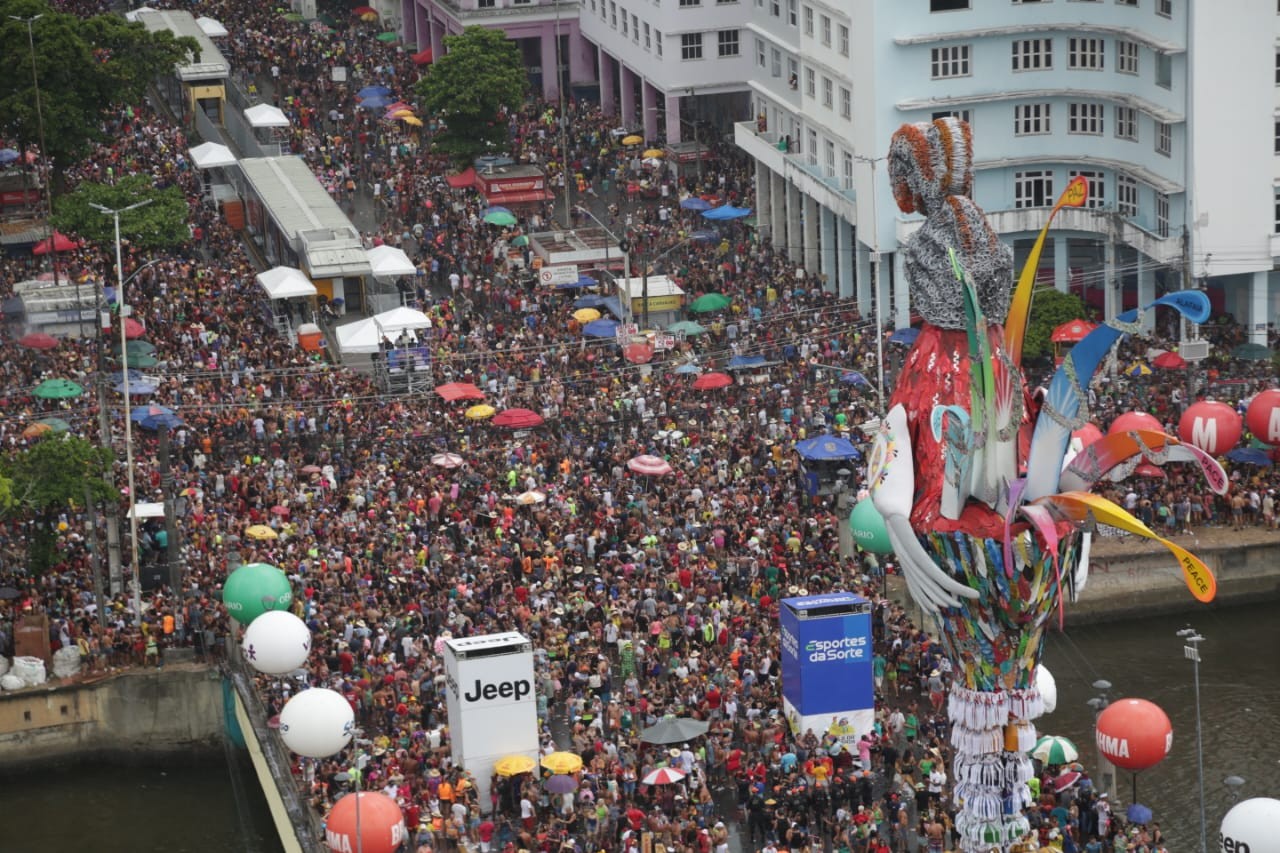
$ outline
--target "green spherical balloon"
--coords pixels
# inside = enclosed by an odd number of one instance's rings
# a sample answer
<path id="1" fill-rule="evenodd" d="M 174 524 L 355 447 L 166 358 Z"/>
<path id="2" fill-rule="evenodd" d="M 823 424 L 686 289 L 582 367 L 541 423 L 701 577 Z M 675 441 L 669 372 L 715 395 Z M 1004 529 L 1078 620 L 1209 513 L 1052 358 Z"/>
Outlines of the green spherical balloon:
<path id="1" fill-rule="evenodd" d="M 879 555 L 891 554 L 893 549 L 884 520 L 869 497 L 855 505 L 848 519 L 855 543 L 864 550 Z"/>
<path id="2" fill-rule="evenodd" d="M 230 616 L 245 627 L 267 610 L 288 610 L 292 603 L 292 587 L 285 573 L 276 567 L 263 563 L 252 563 L 240 566 L 228 577 L 223 590 L 223 601 Z"/>

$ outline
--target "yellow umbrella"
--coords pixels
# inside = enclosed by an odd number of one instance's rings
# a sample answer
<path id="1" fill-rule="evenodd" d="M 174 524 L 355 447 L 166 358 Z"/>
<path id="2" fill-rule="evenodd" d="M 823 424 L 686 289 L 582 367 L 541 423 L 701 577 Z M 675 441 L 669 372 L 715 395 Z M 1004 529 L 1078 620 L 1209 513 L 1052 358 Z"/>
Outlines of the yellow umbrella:
<path id="1" fill-rule="evenodd" d="M 579 322 L 584 324 L 598 319 L 602 316 L 600 312 L 593 308 L 582 308 L 575 311 L 572 316 Z"/>
<path id="2" fill-rule="evenodd" d="M 528 756 L 519 754 L 506 756 L 498 760 L 494 766 L 494 771 L 498 776 L 509 777 L 531 772 L 536 766 L 534 759 Z"/>
<path id="3" fill-rule="evenodd" d="M 557 751 L 543 757 L 541 761 L 541 766 L 557 775 L 569 775 L 577 772 L 582 769 L 583 763 L 581 757 L 573 753 L 562 751 Z"/>
<path id="4" fill-rule="evenodd" d="M 398 118 L 414 115 L 413 111 L 408 108 L 402 108 L 391 113 L 392 116 Z"/>
<path id="5" fill-rule="evenodd" d="M 642 158 L 663 158 L 666 154 L 663 150 L 651 148 L 646 150 L 642 153 Z"/>
<path id="6" fill-rule="evenodd" d="M 622 138 L 622 145 L 626 146 L 640 145 L 643 141 L 643 137 L 633 134 Z"/>
<path id="7" fill-rule="evenodd" d="M 484 420 L 493 417 L 496 412 L 495 407 L 485 404 L 478 404 L 467 409 L 465 413 L 466 418 L 472 420 Z"/>
<path id="8" fill-rule="evenodd" d="M 361 15 L 360 19 L 365 22 L 372 22 L 378 20 L 378 16 L 375 12 L 370 12 Z"/>
<path id="9" fill-rule="evenodd" d="M 411 115 L 399 117 L 401 121 L 411 126 L 418 127 L 422 126 L 423 122 L 415 116 Z"/>
<path id="10" fill-rule="evenodd" d="M 250 538 L 256 540 L 270 540 L 278 538 L 277 532 L 269 526 L 259 524 L 248 527 L 245 531 L 245 535 Z"/>

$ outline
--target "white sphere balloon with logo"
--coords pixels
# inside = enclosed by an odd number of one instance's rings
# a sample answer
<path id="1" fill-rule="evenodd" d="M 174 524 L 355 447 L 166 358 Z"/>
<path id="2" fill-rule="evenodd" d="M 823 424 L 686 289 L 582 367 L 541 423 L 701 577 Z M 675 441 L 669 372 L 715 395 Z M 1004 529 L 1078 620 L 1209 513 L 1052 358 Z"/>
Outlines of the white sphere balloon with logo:
<path id="1" fill-rule="evenodd" d="M 1269 798 L 1254 798 L 1238 803 L 1228 812 L 1222 822 L 1220 832 L 1220 853 L 1270 853 L 1279 849 L 1275 838 L 1280 827 L 1280 800 Z"/>
<path id="2" fill-rule="evenodd" d="M 340 752 L 351 740 L 354 728 L 354 712 L 349 702 L 338 692 L 324 688 L 312 688 L 295 695 L 285 705 L 281 712 L 279 730 L 284 743 L 295 753 L 309 758 L 325 758 Z"/>
<path id="3" fill-rule="evenodd" d="M 1058 691 L 1055 679 L 1046 666 L 1039 664 L 1035 672 L 1034 685 L 1040 693 L 1045 714 L 1052 713 L 1056 708 L 1058 697 Z"/>
<path id="4" fill-rule="evenodd" d="M 289 611 L 268 611 L 254 619 L 245 630 L 241 648 L 247 662 L 260 673 L 271 675 L 284 675 L 304 665 L 311 650 L 311 633 L 303 621 Z"/>

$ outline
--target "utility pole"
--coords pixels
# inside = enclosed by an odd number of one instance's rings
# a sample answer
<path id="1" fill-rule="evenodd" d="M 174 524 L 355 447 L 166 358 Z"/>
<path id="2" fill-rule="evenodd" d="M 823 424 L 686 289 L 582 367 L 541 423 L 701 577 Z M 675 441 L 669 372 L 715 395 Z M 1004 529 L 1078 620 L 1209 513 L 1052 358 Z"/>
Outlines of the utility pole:
<path id="1" fill-rule="evenodd" d="M 83 492 L 89 524 L 89 534 L 86 539 L 88 543 L 92 573 L 92 583 L 95 602 L 97 606 L 97 618 L 100 625 L 104 625 L 106 617 L 106 600 L 104 595 L 100 556 L 100 549 L 98 543 L 98 518 L 95 501 L 91 498 L 87 482 L 83 487 Z"/>
<path id="2" fill-rule="evenodd" d="M 113 442 L 110 420 L 110 410 L 108 405 L 106 372 L 107 364 L 107 342 L 103 334 L 103 329 L 109 327 L 109 317 L 100 283 L 94 286 L 98 299 L 99 321 L 96 325 L 98 346 L 98 375 L 95 387 L 98 410 L 100 444 L 104 447 L 111 447 Z M 121 554 L 119 508 L 118 501 L 106 501 L 105 508 L 109 587 L 112 595 L 118 595 L 122 589 Z M 127 364 L 122 363 L 122 369 L 127 371 Z M 126 418 L 129 413 L 126 400 Z"/>
<path id="3" fill-rule="evenodd" d="M 159 436 L 159 462 L 161 478 L 162 499 L 164 507 L 166 535 L 166 557 L 167 581 L 173 594 L 178 597 L 178 603 L 181 604 L 181 587 L 182 577 L 181 562 L 178 558 L 178 548 L 175 512 L 174 479 L 172 474 L 170 428 L 162 425 Z"/>
<path id="4" fill-rule="evenodd" d="M 870 157 L 855 155 L 855 160 L 869 164 L 871 172 L 871 200 L 872 240 L 870 256 L 874 294 L 875 324 L 878 380 L 877 385 L 879 412 L 882 417 L 885 413 L 884 341 L 881 269 L 881 254 L 879 242 L 879 224 L 877 218 L 877 175 L 876 164 L 886 157 Z"/>
<path id="5" fill-rule="evenodd" d="M 559 97 L 559 130 L 561 154 L 565 211 L 564 227 L 568 229 L 572 228 L 572 213 L 573 209 L 571 184 L 574 179 L 571 169 L 571 159 L 567 142 L 567 124 L 566 103 L 561 74 L 560 19 L 560 0 L 553 0 L 555 7 L 555 27 L 554 31 L 556 68 L 554 69 L 557 90 Z"/>
<path id="6" fill-rule="evenodd" d="M 1200 660 L 1199 645 L 1205 638 L 1197 633 L 1194 629 L 1188 627 L 1175 632 L 1184 642 L 1184 657 L 1193 662 L 1194 691 L 1196 716 L 1197 759 L 1198 775 L 1200 822 L 1200 853 L 1208 853 L 1204 786 L 1203 749 L 1201 714 L 1199 668 Z"/>

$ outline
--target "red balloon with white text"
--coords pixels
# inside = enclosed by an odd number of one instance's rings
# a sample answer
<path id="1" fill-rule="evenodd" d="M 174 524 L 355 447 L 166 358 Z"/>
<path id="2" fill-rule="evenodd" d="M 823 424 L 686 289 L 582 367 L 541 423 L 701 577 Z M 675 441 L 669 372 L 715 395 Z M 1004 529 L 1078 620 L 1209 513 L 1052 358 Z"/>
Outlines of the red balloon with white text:
<path id="1" fill-rule="evenodd" d="M 394 800 L 379 792 L 361 792 L 344 795 L 334 806 L 325 822 L 326 843 L 332 853 L 395 853 L 406 839 L 407 835 L 402 812 Z M 357 807 L 359 811 L 359 833 L 357 834 Z"/>
<path id="2" fill-rule="evenodd" d="M 1166 713 L 1154 703 L 1141 699 L 1121 699 L 1108 706 L 1098 717 L 1095 731 L 1098 750 L 1117 767 L 1140 772 L 1159 763 L 1172 751 L 1172 726 Z"/>
<path id="3" fill-rule="evenodd" d="M 1258 393 L 1250 403 L 1246 411 L 1245 422 L 1251 434 L 1260 441 L 1273 446 L 1280 446 L 1280 390 L 1271 389 Z"/>
<path id="4" fill-rule="evenodd" d="M 1214 401 L 1200 401 L 1187 408 L 1179 420 L 1178 433 L 1181 439 L 1215 457 L 1224 454 L 1238 443 L 1242 434 L 1242 421 L 1235 409 L 1225 403 Z"/>

